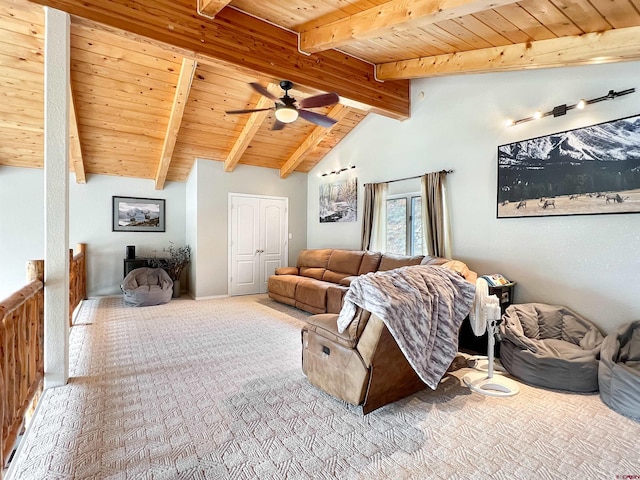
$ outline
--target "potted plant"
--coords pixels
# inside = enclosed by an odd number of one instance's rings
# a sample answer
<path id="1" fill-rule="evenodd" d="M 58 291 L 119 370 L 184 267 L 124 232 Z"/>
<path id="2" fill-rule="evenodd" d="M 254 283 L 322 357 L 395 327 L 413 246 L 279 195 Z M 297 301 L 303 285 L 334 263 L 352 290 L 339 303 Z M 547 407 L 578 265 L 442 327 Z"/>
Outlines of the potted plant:
<path id="1" fill-rule="evenodd" d="M 180 296 L 180 279 L 183 271 L 190 262 L 191 256 L 191 250 L 189 245 L 181 247 L 177 247 L 170 241 L 170 246 L 162 249 L 167 254 L 162 257 L 153 257 L 149 262 L 152 267 L 159 267 L 164 269 L 173 281 L 173 297 L 175 298 Z"/>

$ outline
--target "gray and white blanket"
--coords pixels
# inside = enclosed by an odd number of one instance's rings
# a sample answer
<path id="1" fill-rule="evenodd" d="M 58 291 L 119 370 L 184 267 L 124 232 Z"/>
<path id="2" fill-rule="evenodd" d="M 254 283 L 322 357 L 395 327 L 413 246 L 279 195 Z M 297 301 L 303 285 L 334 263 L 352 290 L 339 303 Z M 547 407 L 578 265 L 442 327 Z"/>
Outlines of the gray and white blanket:
<path id="1" fill-rule="evenodd" d="M 457 352 L 459 327 L 469 312 L 475 295 L 475 286 L 450 270 L 435 266 L 409 266 L 387 271 L 362 275 L 353 280 L 347 293 L 338 320 L 338 331 L 343 332 L 351 322 L 358 306 L 380 317 L 386 325 L 414 370 L 429 387 L 435 389 Z"/>

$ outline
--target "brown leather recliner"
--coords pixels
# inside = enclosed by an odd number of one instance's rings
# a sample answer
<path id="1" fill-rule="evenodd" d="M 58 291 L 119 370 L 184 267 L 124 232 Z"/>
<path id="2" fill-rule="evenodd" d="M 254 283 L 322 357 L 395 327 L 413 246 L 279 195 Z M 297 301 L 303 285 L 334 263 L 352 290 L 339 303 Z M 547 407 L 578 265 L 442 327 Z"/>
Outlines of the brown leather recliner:
<path id="1" fill-rule="evenodd" d="M 333 396 L 354 405 L 362 405 L 363 413 L 366 414 L 389 403 L 397 401 L 422 389 L 426 386 L 415 372 L 398 346 L 395 340 L 381 319 L 367 311 L 359 309 L 356 316 L 344 333 L 337 333 L 337 314 L 323 314 L 311 316 L 302 331 L 302 368 L 310 383 Z"/>
<path id="2" fill-rule="evenodd" d="M 338 333 L 337 320 L 339 315 L 329 313 L 310 316 L 302 330 L 302 368 L 310 383 L 331 395 L 354 405 L 362 405 L 364 414 L 413 394 L 426 386 L 413 369 L 385 324 L 379 317 L 359 307 L 352 321 L 343 333 Z M 478 274 L 468 268 L 463 262 L 455 260 L 444 262 L 443 266 L 457 272 L 474 285 Z M 381 270 L 398 267 L 391 265 L 382 265 Z M 429 262 L 442 260 L 428 258 Z"/>

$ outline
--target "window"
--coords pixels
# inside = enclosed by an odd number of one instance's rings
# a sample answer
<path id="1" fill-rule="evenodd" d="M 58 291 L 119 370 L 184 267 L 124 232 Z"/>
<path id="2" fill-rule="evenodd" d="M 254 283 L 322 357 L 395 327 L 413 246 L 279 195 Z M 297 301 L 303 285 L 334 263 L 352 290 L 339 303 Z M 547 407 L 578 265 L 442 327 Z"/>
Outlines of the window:
<path id="1" fill-rule="evenodd" d="M 407 197 L 397 198 L 387 199 L 387 216 L 386 227 L 387 231 L 386 248 L 388 252 L 398 254 L 405 254 L 407 250 Z"/>
<path id="2" fill-rule="evenodd" d="M 421 198 L 418 194 L 409 194 L 401 196 L 394 196 L 387 199 L 387 219 L 386 226 L 387 230 L 386 247 L 387 252 L 396 254 L 407 255 L 420 255 L 423 251 L 422 217 Z"/>
<path id="3" fill-rule="evenodd" d="M 424 254 L 423 246 L 424 238 L 422 220 L 422 205 L 420 196 L 411 196 L 411 209 L 410 221 L 411 245 L 410 254 L 415 255 Z"/>

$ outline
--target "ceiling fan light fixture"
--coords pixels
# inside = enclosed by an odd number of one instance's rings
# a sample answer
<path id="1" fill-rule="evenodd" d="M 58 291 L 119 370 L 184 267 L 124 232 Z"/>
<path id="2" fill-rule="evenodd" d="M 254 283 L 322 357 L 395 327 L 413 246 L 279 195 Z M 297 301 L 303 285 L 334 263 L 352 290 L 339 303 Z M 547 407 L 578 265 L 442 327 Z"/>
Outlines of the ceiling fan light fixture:
<path id="1" fill-rule="evenodd" d="M 298 111 L 294 108 L 286 106 L 282 106 L 284 107 L 277 108 L 275 112 L 275 116 L 277 120 L 283 123 L 291 123 L 295 121 L 298 117 Z"/>
<path id="2" fill-rule="evenodd" d="M 338 123 L 338 120 L 333 119 L 326 115 L 309 110 L 312 108 L 318 108 L 333 105 L 339 102 L 339 96 L 336 92 L 325 93 L 305 98 L 297 105 L 296 99 L 292 97 L 288 94 L 293 85 L 290 81 L 284 80 L 280 82 L 280 86 L 284 91 L 284 95 L 279 98 L 275 97 L 269 90 L 260 84 L 255 82 L 249 83 L 250 87 L 257 93 L 266 98 L 273 101 L 275 105 L 269 108 L 258 108 L 226 111 L 227 114 L 244 114 L 272 110 L 276 119 L 271 128 L 272 131 L 278 131 L 283 129 L 285 125 L 294 122 L 300 117 L 307 121 L 324 128 L 329 128 Z"/>

